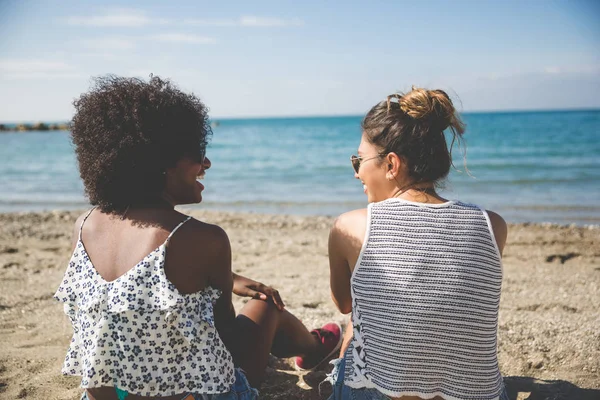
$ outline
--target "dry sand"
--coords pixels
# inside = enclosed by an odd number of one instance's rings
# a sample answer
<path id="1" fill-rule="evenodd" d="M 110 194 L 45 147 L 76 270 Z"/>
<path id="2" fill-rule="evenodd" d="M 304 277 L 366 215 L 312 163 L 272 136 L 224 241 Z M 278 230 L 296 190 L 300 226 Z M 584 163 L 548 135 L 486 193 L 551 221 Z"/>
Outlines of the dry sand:
<path id="1" fill-rule="evenodd" d="M 512 399 L 600 399 L 600 229 L 589 227 L 565 227 L 550 225 L 519 224 L 510 226 L 504 261 L 504 282 L 500 311 L 499 338 L 499 362 Z M 0 399 L 79 399 L 78 378 L 60 376 L 60 368 L 71 334 L 71 328 L 61 306 L 51 298 L 61 279 L 70 254 L 69 241 L 73 223 L 79 212 L 47 212 L 49 213 L 0 214 Z M 337 312 L 329 298 L 328 281 L 327 238 L 332 218 L 321 217 L 269 216 L 252 214 L 193 211 L 194 217 L 223 226 L 232 241 L 234 271 L 279 288 L 288 308 L 312 328 L 332 319 L 345 324 L 346 318 Z M 273 359 L 260 394 L 266 399 L 325 399 L 331 389 L 324 384 L 322 396 L 318 394 L 318 383 L 325 376 L 323 371 L 303 375 L 292 370 L 290 360 Z M 243 305 L 243 299 L 235 298 L 236 309 Z"/>

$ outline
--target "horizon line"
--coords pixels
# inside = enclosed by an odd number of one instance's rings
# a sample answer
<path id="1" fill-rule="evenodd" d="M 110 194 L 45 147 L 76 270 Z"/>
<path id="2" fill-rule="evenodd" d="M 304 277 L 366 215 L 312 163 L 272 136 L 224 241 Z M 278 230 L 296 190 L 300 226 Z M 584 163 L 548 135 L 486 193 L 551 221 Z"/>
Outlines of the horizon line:
<path id="1" fill-rule="evenodd" d="M 366 113 L 350 113 L 346 114 L 309 114 L 291 115 L 239 116 L 220 116 L 210 118 L 211 121 L 220 120 L 232 120 L 255 119 L 282 119 L 305 118 L 333 118 L 356 117 L 363 117 Z M 600 107 L 595 106 L 593 107 L 567 108 L 526 109 L 510 109 L 488 110 L 472 110 L 459 112 L 459 114 L 501 114 L 524 113 L 537 113 L 560 112 L 577 112 L 600 111 Z"/>
<path id="2" fill-rule="evenodd" d="M 222 120 L 246 120 L 250 119 L 254 120 L 267 119 L 285 119 L 332 118 L 363 117 L 365 113 L 349 113 L 347 114 L 309 114 L 287 115 L 273 115 L 251 116 L 217 116 L 208 118 L 212 122 Z M 489 110 L 472 110 L 459 112 L 459 114 L 503 114 L 526 113 L 572 112 L 600 111 L 600 107 L 579 107 L 577 108 L 555 108 L 533 109 L 511 109 Z M 43 123 L 47 124 L 64 123 L 69 123 L 71 119 L 46 120 L 37 120 L 5 121 L 0 121 L 0 124 L 8 125 L 28 124 Z"/>

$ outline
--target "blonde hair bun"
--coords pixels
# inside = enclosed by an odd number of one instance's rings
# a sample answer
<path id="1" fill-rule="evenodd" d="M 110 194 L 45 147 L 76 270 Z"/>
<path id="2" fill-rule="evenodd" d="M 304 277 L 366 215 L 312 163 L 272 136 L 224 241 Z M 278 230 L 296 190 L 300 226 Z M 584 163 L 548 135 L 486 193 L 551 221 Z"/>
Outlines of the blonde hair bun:
<path id="1" fill-rule="evenodd" d="M 411 91 L 403 95 L 394 95 L 398 100 L 399 107 L 405 114 L 414 119 L 425 121 L 435 128 L 443 131 L 451 126 L 456 133 L 461 134 L 464 132 L 464 125 L 456 116 L 456 110 L 451 100 L 445 91 L 441 90 L 429 90 L 413 86 Z"/>

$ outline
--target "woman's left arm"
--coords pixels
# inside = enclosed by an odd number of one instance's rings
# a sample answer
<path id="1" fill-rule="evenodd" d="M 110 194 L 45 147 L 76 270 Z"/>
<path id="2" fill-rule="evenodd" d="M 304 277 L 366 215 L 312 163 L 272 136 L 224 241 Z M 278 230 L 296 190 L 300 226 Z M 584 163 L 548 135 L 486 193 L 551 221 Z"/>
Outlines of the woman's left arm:
<path id="1" fill-rule="evenodd" d="M 285 305 L 282 300 L 278 291 L 278 290 L 264 284 L 242 276 L 232 272 L 233 284 L 233 293 L 239 296 L 246 297 L 250 297 L 256 299 L 266 300 L 271 299 L 277 308 L 281 311 L 284 309 Z"/>

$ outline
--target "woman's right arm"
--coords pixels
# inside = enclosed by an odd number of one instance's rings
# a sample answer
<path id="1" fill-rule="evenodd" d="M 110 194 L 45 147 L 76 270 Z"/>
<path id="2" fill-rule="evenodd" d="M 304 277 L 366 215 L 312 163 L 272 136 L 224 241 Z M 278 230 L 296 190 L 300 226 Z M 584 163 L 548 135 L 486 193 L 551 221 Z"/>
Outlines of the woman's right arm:
<path id="1" fill-rule="evenodd" d="M 352 310 L 351 285 L 351 279 L 353 271 L 363 245 L 367 221 L 367 209 L 361 209 L 352 211 L 341 215 L 335 222 L 331 230 L 329 240 L 330 282 L 332 299 L 342 314 L 349 314 Z M 346 329 L 340 350 L 339 357 L 343 357 L 348 347 L 353 336 L 352 317 L 350 316 Z"/>
<path id="2" fill-rule="evenodd" d="M 361 249 L 363 244 L 367 221 L 367 209 L 359 209 L 342 214 L 336 220 L 330 232 L 329 239 L 330 286 L 332 298 L 338 309 L 344 314 L 350 313 L 352 309 L 351 288 L 351 279 L 354 267 L 360 254 Z"/>
<path id="3" fill-rule="evenodd" d="M 330 271 L 330 287 L 332 299 L 341 313 L 346 314 L 350 313 L 352 309 L 351 291 L 350 284 L 351 274 L 345 252 L 346 242 L 346 231 L 342 215 L 335 222 L 330 232 L 328 248 Z"/>

